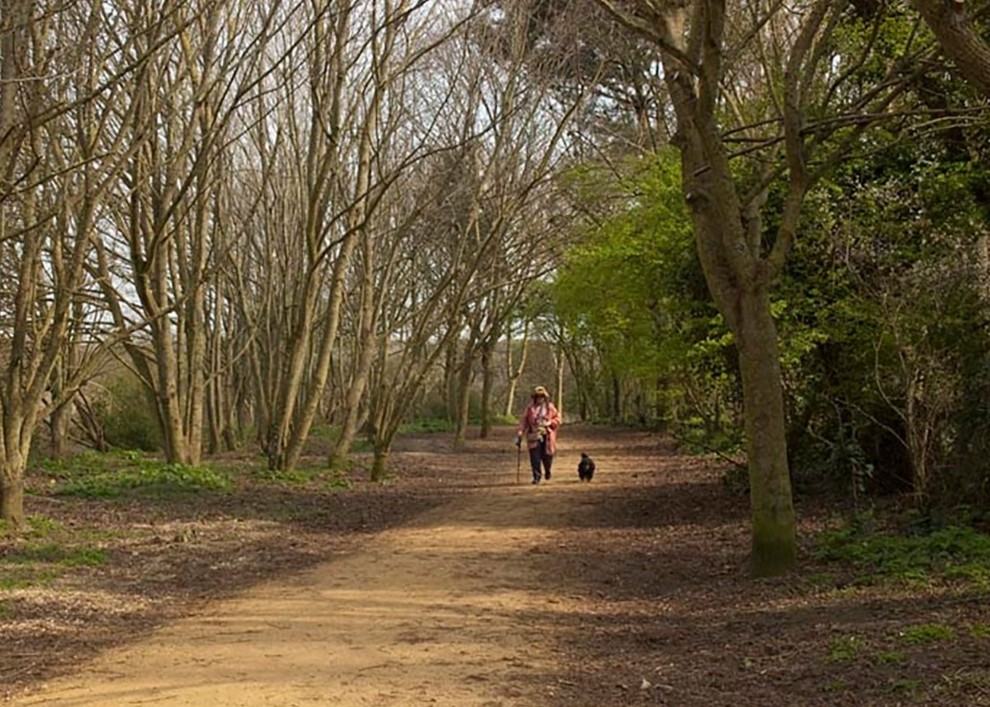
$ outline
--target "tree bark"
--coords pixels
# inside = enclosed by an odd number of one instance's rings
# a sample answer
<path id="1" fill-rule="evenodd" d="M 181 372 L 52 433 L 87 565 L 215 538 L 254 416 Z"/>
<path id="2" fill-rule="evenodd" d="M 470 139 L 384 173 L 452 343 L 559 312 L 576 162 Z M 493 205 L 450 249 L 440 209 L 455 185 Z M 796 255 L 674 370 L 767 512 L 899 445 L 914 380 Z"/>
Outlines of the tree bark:
<path id="1" fill-rule="evenodd" d="M 775 322 L 770 314 L 769 295 L 764 287 L 739 293 L 738 320 L 735 330 L 745 405 L 744 411 L 752 520 L 752 570 L 759 576 L 778 575 L 793 567 L 796 562 L 795 513 L 793 506 L 786 443 L 786 427 Z"/>
<path id="2" fill-rule="evenodd" d="M 986 97 L 990 99 L 990 48 L 974 28 L 966 11 L 968 3 L 960 1 L 952 2 L 945 0 L 916 0 L 916 5 L 922 17 L 937 38 L 945 55 L 954 61 L 959 72 L 971 85 Z"/>
<path id="3" fill-rule="evenodd" d="M 484 440 L 489 437 L 492 425 L 491 414 L 491 407 L 492 391 L 494 383 L 493 354 L 495 343 L 494 335 L 484 343 L 481 349 L 482 386 L 480 405 L 480 430 L 479 437 Z"/>

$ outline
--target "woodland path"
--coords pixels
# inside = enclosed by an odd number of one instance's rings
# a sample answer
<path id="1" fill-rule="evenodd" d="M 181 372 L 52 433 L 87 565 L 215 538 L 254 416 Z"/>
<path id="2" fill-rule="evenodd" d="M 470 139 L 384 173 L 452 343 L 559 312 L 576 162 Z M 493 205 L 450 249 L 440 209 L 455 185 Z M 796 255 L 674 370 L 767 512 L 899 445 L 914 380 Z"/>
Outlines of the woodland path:
<path id="1" fill-rule="evenodd" d="M 539 705 L 554 697 L 555 629 L 562 615 L 580 607 L 565 584 L 546 589 L 545 550 L 552 533 L 580 511 L 594 487 L 579 482 L 575 473 L 578 452 L 560 452 L 552 482 L 531 486 L 523 452 L 521 484 L 516 484 L 515 449 L 495 462 L 485 458 L 448 456 L 449 464 L 485 462 L 489 469 L 470 469 L 477 487 L 401 526 L 376 535 L 354 553 L 283 581 L 269 582 L 166 627 L 139 642 L 108 651 L 79 673 L 53 681 L 40 692 L 13 705 L 50 705 L 54 707 L 148 705 L 166 706 L 345 705 Z M 603 471 L 594 483 L 609 484 Z"/>
<path id="2" fill-rule="evenodd" d="M 801 503 L 801 571 L 768 581 L 747 576 L 748 504 L 746 496 L 724 483 L 726 461 L 686 456 L 655 434 L 565 426 L 552 482 L 532 487 L 524 464 L 518 485 L 511 428 L 501 428 L 488 440 L 473 440 L 457 455 L 436 435 L 407 440 L 395 463 L 405 469 L 389 485 L 369 484 L 315 502 L 387 513 L 369 514 L 367 531 L 353 533 L 337 552 L 333 532 L 310 533 L 308 542 L 324 543 L 319 563 L 284 570 L 301 525 L 256 556 L 275 570 L 231 594 L 217 591 L 181 619 L 167 613 L 156 631 L 126 630 L 93 660 L 78 654 L 30 684 L 3 707 L 86 707 L 381 706 L 600 707 L 642 705 L 689 707 L 880 707 L 923 704 L 932 707 L 990 706 L 990 604 L 986 588 L 955 583 L 881 584 L 815 557 L 814 539 L 836 508 L 811 500 Z M 217 559 L 248 550 L 242 518 L 225 533 L 176 546 L 184 559 L 196 548 L 216 550 L 193 571 L 175 575 L 196 588 L 223 582 Z M 592 484 L 579 483 L 575 469 L 581 450 L 593 454 L 600 468 Z M 66 646 L 60 642 L 14 643 L 15 654 L 51 657 L 51 646 Z M 147 537 L 133 569 L 155 579 Z M 904 640 L 912 631 L 941 629 L 937 645 Z M 101 625 L 115 626 L 109 613 Z"/>

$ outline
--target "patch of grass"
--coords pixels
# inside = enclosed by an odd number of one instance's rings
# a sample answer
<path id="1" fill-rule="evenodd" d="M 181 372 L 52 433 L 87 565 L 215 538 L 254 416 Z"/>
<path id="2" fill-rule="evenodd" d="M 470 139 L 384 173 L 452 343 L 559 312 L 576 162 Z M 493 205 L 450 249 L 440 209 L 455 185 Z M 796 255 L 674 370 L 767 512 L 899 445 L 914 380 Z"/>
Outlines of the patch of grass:
<path id="1" fill-rule="evenodd" d="M 825 685 L 824 688 L 825 691 L 830 693 L 841 692 L 845 691 L 848 687 L 846 682 L 842 679 L 838 679 L 830 682 Z"/>
<path id="2" fill-rule="evenodd" d="M 414 434 L 435 433 L 448 432 L 452 431 L 454 427 L 452 422 L 445 418 L 425 418 L 402 424 L 399 429 L 399 434 Z"/>
<path id="3" fill-rule="evenodd" d="M 896 665 L 904 662 L 906 658 L 903 652 L 894 650 L 880 651 L 873 658 L 875 665 Z"/>
<path id="4" fill-rule="evenodd" d="M 334 470 L 330 474 L 325 483 L 326 488 L 332 490 L 347 490 L 353 486 L 344 471 Z"/>
<path id="5" fill-rule="evenodd" d="M 62 524 L 56 520 L 41 516 L 29 516 L 27 519 L 29 537 L 47 537 L 61 532 L 65 529 Z"/>
<path id="6" fill-rule="evenodd" d="M 990 638 L 990 625 L 983 623 L 974 623 L 968 627 L 968 632 L 971 637 L 981 639 L 986 638 Z"/>
<path id="7" fill-rule="evenodd" d="M 938 579 L 974 581 L 980 583 L 990 583 L 990 536 L 967 527 L 948 526 L 927 534 L 903 534 L 874 532 L 868 523 L 854 522 L 846 526 L 825 533 L 820 537 L 817 556 L 825 561 L 849 563 L 862 572 L 865 582 L 877 577 L 905 582 L 930 582 Z"/>
<path id="8" fill-rule="evenodd" d="M 802 577 L 805 582 L 817 589 L 830 589 L 835 587 L 836 581 L 836 577 L 832 573 L 824 572 L 820 572 L 818 573 L 810 573 Z"/>
<path id="9" fill-rule="evenodd" d="M 190 466 L 146 460 L 141 460 L 136 467 L 123 467 L 118 469 L 71 477 L 57 486 L 57 494 L 77 497 L 114 499 L 127 495 L 169 496 L 187 493 L 209 491 L 227 491 L 232 485 L 228 475 L 207 466 Z"/>
<path id="10" fill-rule="evenodd" d="M 907 628 L 898 635 L 903 641 L 912 645 L 926 645 L 940 641 L 948 640 L 954 637 L 955 633 L 952 627 L 941 624 L 924 624 Z"/>
<path id="11" fill-rule="evenodd" d="M 306 483 L 311 480 L 312 473 L 305 470 L 274 470 L 270 469 L 265 466 L 255 467 L 252 472 L 255 477 L 262 480 L 271 482 L 289 484 L 301 484 Z"/>
<path id="12" fill-rule="evenodd" d="M 27 566 L 14 566 L 12 567 L 4 567 L 0 577 L 0 591 L 9 591 L 39 586 L 47 586 L 61 573 L 49 568 L 39 568 Z"/>
<path id="13" fill-rule="evenodd" d="M 848 662 L 857 659 L 865 646 L 865 642 L 863 638 L 858 636 L 833 636 L 830 640 L 827 655 L 827 659 L 831 662 Z"/>
<path id="14" fill-rule="evenodd" d="M 23 547 L 14 550 L 7 554 L 3 561 L 4 563 L 24 565 L 45 564 L 67 567 L 87 566 L 91 567 L 103 565 L 109 560 L 106 552 L 100 549 L 87 547 L 71 548 L 55 543 L 29 543 Z"/>
<path id="15" fill-rule="evenodd" d="M 915 679 L 896 679 L 889 682 L 890 689 L 895 692 L 902 693 L 907 693 L 910 698 L 915 701 L 919 700 L 924 686 L 923 680 Z"/>

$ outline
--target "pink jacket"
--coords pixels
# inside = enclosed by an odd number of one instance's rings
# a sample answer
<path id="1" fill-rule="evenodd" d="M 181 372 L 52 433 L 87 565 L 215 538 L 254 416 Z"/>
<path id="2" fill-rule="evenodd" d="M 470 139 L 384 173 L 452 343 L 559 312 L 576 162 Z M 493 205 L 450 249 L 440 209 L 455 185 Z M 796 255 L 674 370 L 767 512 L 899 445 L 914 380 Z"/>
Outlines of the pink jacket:
<path id="1" fill-rule="evenodd" d="M 546 451 L 550 455 L 555 454 L 557 431 L 560 425 L 560 416 L 558 411 L 551 401 L 547 401 L 545 410 L 541 411 L 539 405 L 534 402 L 529 404 L 520 421 L 517 433 L 521 435 L 526 439 L 528 448 L 538 447 L 539 442 L 529 440 L 528 433 L 535 433 L 539 430 L 541 419 L 541 412 L 544 418 L 542 421 L 548 432 Z"/>

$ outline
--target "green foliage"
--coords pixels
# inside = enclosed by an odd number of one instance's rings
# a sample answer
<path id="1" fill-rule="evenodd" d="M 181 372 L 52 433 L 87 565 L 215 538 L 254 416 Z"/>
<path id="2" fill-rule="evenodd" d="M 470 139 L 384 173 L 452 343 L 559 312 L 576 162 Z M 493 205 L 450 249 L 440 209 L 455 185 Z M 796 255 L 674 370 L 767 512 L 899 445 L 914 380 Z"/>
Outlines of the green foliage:
<path id="1" fill-rule="evenodd" d="M 913 645 L 927 645 L 933 643 L 952 639 L 956 635 L 952 627 L 941 624 L 924 624 L 906 628 L 899 634 L 899 638 L 906 643 Z"/>
<path id="2" fill-rule="evenodd" d="M 70 461 L 49 465 L 48 469 L 56 478 L 56 493 L 68 496 L 92 498 L 118 498 L 125 495 L 166 496 L 177 494 L 207 491 L 225 491 L 231 487 L 231 480 L 226 474 L 207 466 L 190 466 L 140 458 L 125 454 L 109 455 L 103 459 L 103 464 L 98 464 L 99 455 L 84 454 Z"/>
<path id="3" fill-rule="evenodd" d="M 827 659 L 831 662 L 845 662 L 852 661 L 859 657 L 866 645 L 865 641 L 861 636 L 835 636 L 830 639 L 827 654 Z"/>
<path id="4" fill-rule="evenodd" d="M 990 638 L 990 625 L 983 623 L 975 623 L 969 627 L 969 635 L 974 638 L 981 639 Z"/>
<path id="5" fill-rule="evenodd" d="M 345 472 L 341 471 L 333 471 L 328 477 L 325 483 L 326 488 L 330 490 L 346 490 L 351 489 L 352 485 Z"/>
<path id="6" fill-rule="evenodd" d="M 700 419 L 701 425 L 689 425 L 709 439 L 724 428 L 736 391 L 731 337 L 710 300 L 695 249 L 691 221 L 683 198 L 678 157 L 672 150 L 620 164 L 620 174 L 588 164 L 570 174 L 570 185 L 585 209 L 594 214 L 581 234 L 581 244 L 568 251 L 551 289 L 554 313 L 575 348 L 592 348 L 601 363 L 597 380 L 588 380 L 589 371 L 581 384 L 598 391 L 597 409 L 641 422 L 662 423 L 679 429 L 683 419 Z"/>
<path id="7" fill-rule="evenodd" d="M 948 526 L 926 534 L 900 534 L 873 532 L 863 524 L 854 523 L 826 533 L 819 539 L 818 556 L 825 560 L 851 564 L 862 573 L 862 579 L 866 581 L 876 578 L 904 581 L 968 580 L 983 584 L 990 582 L 990 536 L 967 527 Z"/>
<path id="8" fill-rule="evenodd" d="M 108 554 L 101 549 L 84 547 L 66 547 L 57 543 L 30 543 L 8 553 L 3 559 L 4 563 L 25 565 L 36 564 L 47 564 L 65 567 L 78 567 L 82 566 L 93 567 L 105 564 L 108 560 Z"/>
<path id="9" fill-rule="evenodd" d="M 252 474 L 259 479 L 275 483 L 292 485 L 295 484 L 303 484 L 309 482 L 316 473 L 312 470 L 304 470 L 300 469 L 288 470 L 275 470 L 271 469 L 266 466 L 257 466 L 252 469 Z"/>
<path id="10" fill-rule="evenodd" d="M 426 434 L 448 432 L 453 431 L 453 424 L 448 418 L 421 418 L 402 424 L 399 429 L 399 434 Z"/>
<path id="11" fill-rule="evenodd" d="M 986 179 L 977 161 L 954 161 L 946 144 L 908 141 L 877 131 L 870 138 L 871 159 L 850 159 L 807 200 L 805 225 L 775 296 L 791 427 L 789 442 L 798 488 L 821 481 L 855 499 L 877 491 L 911 489 L 920 497 L 953 504 L 963 499 L 990 501 L 981 463 L 990 451 L 990 416 L 986 405 L 990 384 L 986 353 L 990 348 L 990 308 L 982 291 L 976 242 L 987 218 Z"/>
<path id="12" fill-rule="evenodd" d="M 518 420 L 514 415 L 496 414 L 491 417 L 491 424 L 495 426 L 513 426 L 517 424 Z"/>
<path id="13" fill-rule="evenodd" d="M 873 658 L 874 663 L 877 665 L 895 665 L 903 663 L 906 659 L 906 657 L 903 652 L 895 650 L 885 650 L 877 653 Z"/>
<path id="14" fill-rule="evenodd" d="M 59 523 L 36 517 L 29 517 L 27 533 L 13 540 L 0 555 L 0 590 L 9 590 L 48 585 L 67 569 L 79 567 L 96 567 L 106 564 L 110 558 L 106 551 L 97 547 L 63 542 L 65 531 Z"/>
<path id="15" fill-rule="evenodd" d="M 31 566 L 8 565 L 0 561 L 0 567 L 3 571 L 0 575 L 0 591 L 8 591 L 50 585 L 61 573 L 55 570 L 47 568 L 39 568 Z"/>
<path id="16" fill-rule="evenodd" d="M 147 451 L 156 451 L 161 449 L 161 431 L 147 390 L 135 376 L 122 373 L 108 383 L 109 397 L 97 403 L 97 412 L 102 422 L 107 442 L 114 447 Z"/>

